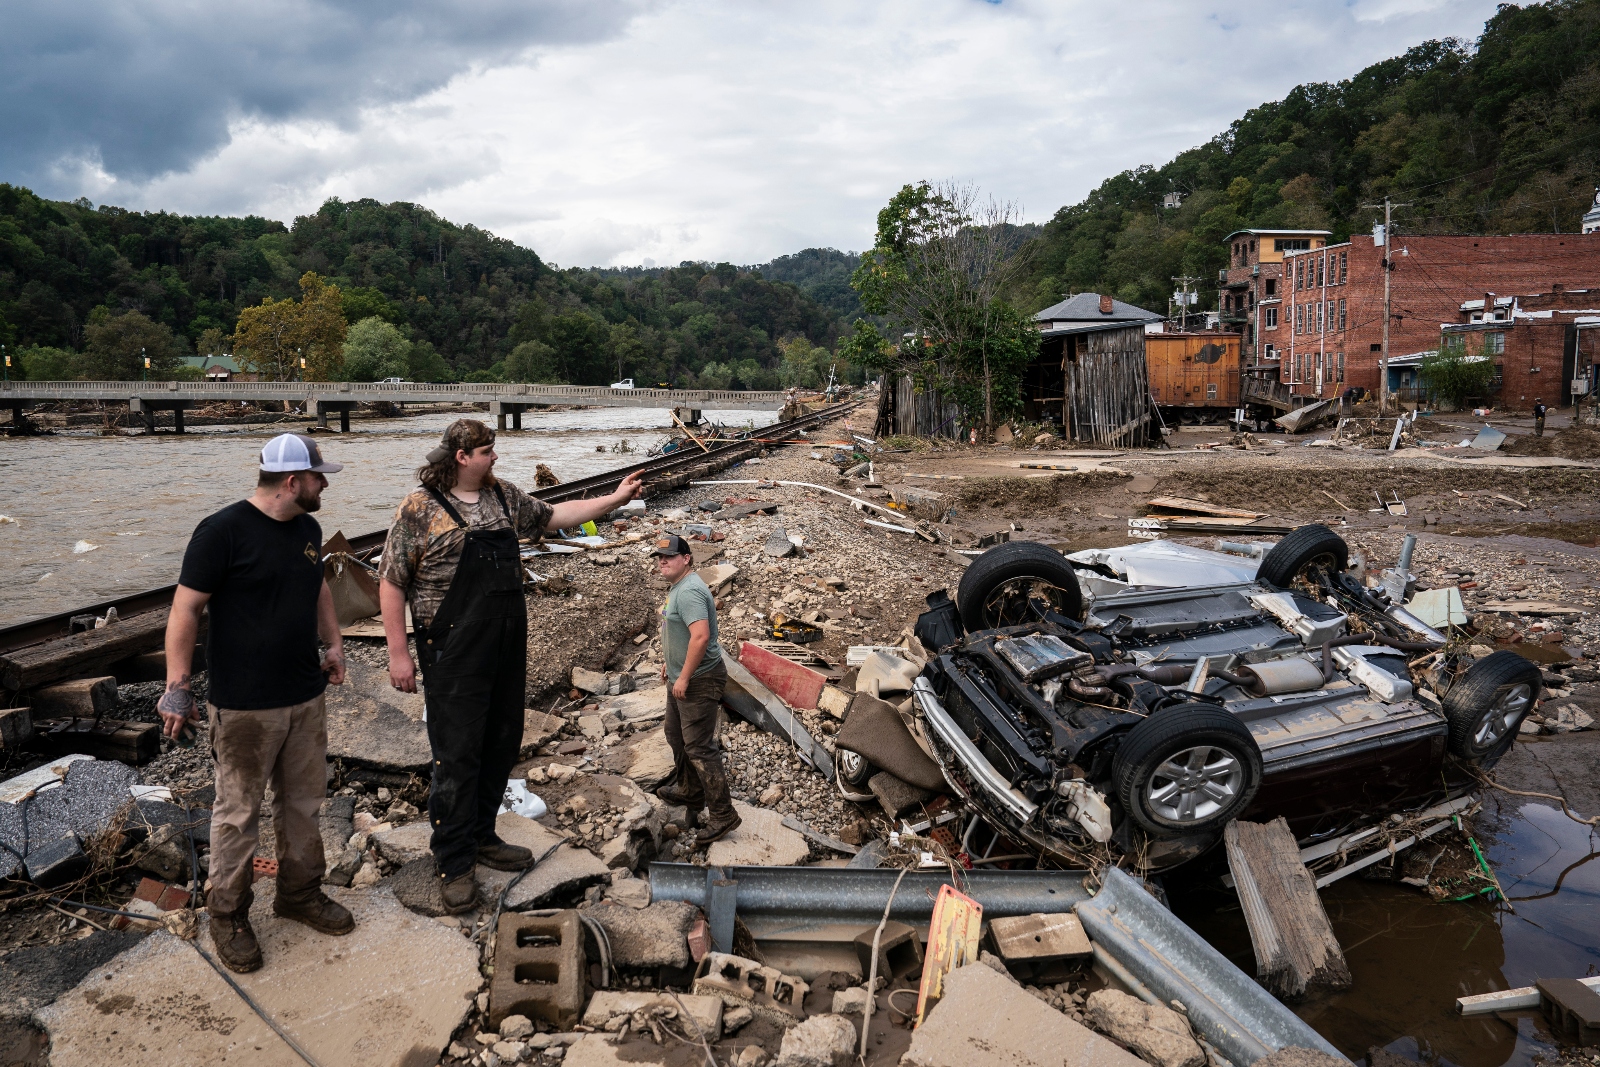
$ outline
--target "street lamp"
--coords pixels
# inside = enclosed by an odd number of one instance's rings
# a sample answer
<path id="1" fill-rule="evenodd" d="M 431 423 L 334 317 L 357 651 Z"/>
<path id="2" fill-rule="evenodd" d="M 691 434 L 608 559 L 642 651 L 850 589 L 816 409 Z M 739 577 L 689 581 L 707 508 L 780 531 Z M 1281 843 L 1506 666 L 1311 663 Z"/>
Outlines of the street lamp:
<path id="1" fill-rule="evenodd" d="M 145 354 L 146 350 L 142 346 L 141 351 L 141 357 L 143 366 L 142 373 L 142 380 L 148 381 L 148 372 L 150 368 L 150 358 Z"/>
<path id="2" fill-rule="evenodd" d="M 4 374 L 4 381 L 9 383 L 9 369 L 11 365 L 11 357 L 6 351 L 6 346 L 0 344 L 0 354 L 3 354 Z"/>

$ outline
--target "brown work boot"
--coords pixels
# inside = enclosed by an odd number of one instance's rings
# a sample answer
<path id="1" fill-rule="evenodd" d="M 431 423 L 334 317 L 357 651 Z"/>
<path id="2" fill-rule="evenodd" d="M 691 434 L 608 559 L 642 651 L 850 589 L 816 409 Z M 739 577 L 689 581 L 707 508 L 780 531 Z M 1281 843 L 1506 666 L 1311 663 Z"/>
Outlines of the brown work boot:
<path id="1" fill-rule="evenodd" d="M 671 805 L 679 805 L 688 808 L 691 813 L 699 810 L 705 805 L 705 792 L 701 781 L 692 763 L 683 759 L 676 768 L 674 776 L 670 783 L 662 785 L 655 790 L 655 794 L 658 798 Z"/>
<path id="2" fill-rule="evenodd" d="M 255 935 L 246 912 L 241 911 L 232 915 L 211 914 L 209 926 L 216 953 L 223 964 L 236 973 L 249 973 L 260 969 L 263 964 L 263 958 Z"/>
<path id="3" fill-rule="evenodd" d="M 521 871 L 532 865 L 534 857 L 530 849 L 520 846 L 515 846 L 496 838 L 477 846 L 477 862 L 496 870 L 507 871 Z"/>
<path id="4" fill-rule="evenodd" d="M 350 911 L 329 898 L 320 890 L 315 890 L 311 895 L 295 898 L 280 894 L 274 899 L 273 910 L 276 915 L 302 923 L 322 933 L 338 936 L 351 932 L 355 927 L 355 921 Z"/>
<path id="5" fill-rule="evenodd" d="M 733 805 L 725 771 L 721 757 L 694 761 L 694 767 L 706 791 L 707 821 L 696 837 L 697 846 L 720 839 L 738 827 L 742 821 Z"/>
<path id="6" fill-rule="evenodd" d="M 438 876 L 442 879 L 441 894 L 444 906 L 448 914 L 457 914 L 470 910 L 477 904 L 478 890 L 474 870 L 470 868 L 467 872 L 453 878 L 446 878 L 442 873 Z"/>

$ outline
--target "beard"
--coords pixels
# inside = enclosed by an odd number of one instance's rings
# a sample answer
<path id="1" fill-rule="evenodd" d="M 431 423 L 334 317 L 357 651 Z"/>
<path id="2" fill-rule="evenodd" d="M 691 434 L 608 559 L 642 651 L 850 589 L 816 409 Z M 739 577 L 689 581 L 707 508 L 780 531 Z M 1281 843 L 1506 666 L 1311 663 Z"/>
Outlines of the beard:
<path id="1" fill-rule="evenodd" d="M 298 506 L 306 513 L 317 512 L 320 508 L 320 486 L 313 484 L 303 484 L 298 486 L 295 501 Z"/>

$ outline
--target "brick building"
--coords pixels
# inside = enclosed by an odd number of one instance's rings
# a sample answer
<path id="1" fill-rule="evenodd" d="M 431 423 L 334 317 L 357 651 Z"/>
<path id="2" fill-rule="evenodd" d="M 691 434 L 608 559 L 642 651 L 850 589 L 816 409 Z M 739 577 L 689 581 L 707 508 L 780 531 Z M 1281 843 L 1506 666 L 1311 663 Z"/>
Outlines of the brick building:
<path id="1" fill-rule="evenodd" d="M 1487 292 L 1557 293 L 1562 290 L 1600 289 L 1600 232 L 1592 235 L 1540 234 L 1497 237 L 1465 235 L 1396 235 L 1392 238 L 1390 352 L 1398 367 L 1419 362 L 1421 352 L 1437 348 L 1443 324 L 1461 324 L 1463 302 L 1482 301 Z M 1260 338 L 1280 360 L 1280 377 L 1297 396 L 1334 396 L 1350 385 L 1378 391 L 1383 348 L 1383 252 L 1380 229 L 1376 235 L 1358 235 L 1343 243 L 1290 252 L 1284 257 L 1280 290 L 1283 300 L 1277 328 L 1261 327 Z M 1506 403 L 1515 407 L 1523 389 L 1506 391 Z"/>
<path id="2" fill-rule="evenodd" d="M 1468 356 L 1493 360 L 1498 402 L 1506 408 L 1528 410 L 1538 398 L 1551 407 L 1571 405 L 1576 397 L 1593 396 L 1600 337 L 1600 289 L 1567 289 L 1557 284 L 1547 292 L 1528 295 L 1499 296 L 1493 293 L 1459 304 L 1457 322 L 1441 324 L 1438 345 L 1459 341 Z M 1396 357 L 1390 361 L 1390 386 L 1406 390 L 1420 358 Z"/>
<path id="3" fill-rule="evenodd" d="M 1229 235 L 1230 266 L 1219 274 L 1219 307 L 1221 328 L 1242 333 L 1241 354 L 1246 363 L 1275 358 L 1282 332 L 1279 327 L 1283 297 L 1284 258 L 1291 254 L 1319 251 L 1327 245 L 1332 232 L 1323 230 L 1245 229 Z"/>

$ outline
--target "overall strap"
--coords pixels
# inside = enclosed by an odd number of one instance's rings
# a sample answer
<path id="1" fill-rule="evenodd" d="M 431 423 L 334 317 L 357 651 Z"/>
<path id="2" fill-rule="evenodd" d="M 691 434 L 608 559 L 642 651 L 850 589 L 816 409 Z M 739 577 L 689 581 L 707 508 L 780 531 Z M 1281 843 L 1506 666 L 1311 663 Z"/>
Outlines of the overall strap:
<path id="1" fill-rule="evenodd" d="M 443 494 L 431 487 L 427 487 L 426 491 L 439 506 L 443 508 L 460 529 L 466 530 L 470 526 L 464 520 L 458 511 L 451 505 Z"/>
<path id="2" fill-rule="evenodd" d="M 503 488 L 500 483 L 496 482 L 492 487 L 499 500 L 504 514 L 509 521 L 511 519 L 506 495 Z"/>

